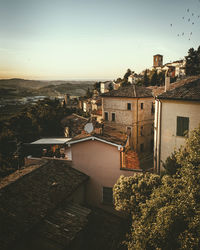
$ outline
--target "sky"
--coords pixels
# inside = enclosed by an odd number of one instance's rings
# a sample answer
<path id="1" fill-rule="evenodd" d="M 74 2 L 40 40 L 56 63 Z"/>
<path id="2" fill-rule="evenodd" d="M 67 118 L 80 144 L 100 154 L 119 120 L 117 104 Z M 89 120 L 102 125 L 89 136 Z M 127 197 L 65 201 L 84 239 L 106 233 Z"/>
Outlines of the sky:
<path id="1" fill-rule="evenodd" d="M 190 47 L 197 49 L 200 44 L 200 0 L 85 0 L 0 0 L 0 78 L 16 78 L 51 80 L 66 80 L 71 79 L 84 80 L 115 79 L 123 76 L 128 68 L 138 73 L 147 68 L 151 68 L 154 54 L 163 54 L 164 63 L 185 58 Z"/>

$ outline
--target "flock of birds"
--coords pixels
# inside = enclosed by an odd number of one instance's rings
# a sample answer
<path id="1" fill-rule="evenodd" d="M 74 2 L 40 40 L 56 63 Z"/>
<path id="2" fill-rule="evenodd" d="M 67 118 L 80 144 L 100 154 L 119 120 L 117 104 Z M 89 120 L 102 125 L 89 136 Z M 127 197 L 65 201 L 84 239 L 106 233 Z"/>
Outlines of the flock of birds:
<path id="1" fill-rule="evenodd" d="M 186 11 L 186 15 L 184 16 L 182 16 L 182 20 L 183 20 L 187 22 L 193 26 L 193 25 L 197 24 L 198 20 L 200 20 L 200 14 L 196 15 L 192 12 L 191 12 L 189 8 Z M 185 36 L 187 38 L 189 39 L 187 40 L 191 40 L 191 35 L 192 37 L 193 33 L 194 32 L 190 31 L 189 34 L 185 32 L 178 33 L 177 35 L 178 37 Z M 173 27 L 173 25 L 171 22 L 170 26 Z M 200 3 L 200 0 L 198 0 L 199 1 Z"/>

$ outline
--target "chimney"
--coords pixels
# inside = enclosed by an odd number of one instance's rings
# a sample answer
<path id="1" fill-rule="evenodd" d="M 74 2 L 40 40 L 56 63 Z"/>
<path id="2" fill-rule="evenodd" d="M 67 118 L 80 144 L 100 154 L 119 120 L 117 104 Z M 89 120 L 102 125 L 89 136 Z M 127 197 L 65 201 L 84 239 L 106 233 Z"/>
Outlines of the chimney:
<path id="1" fill-rule="evenodd" d="M 169 89 L 170 83 L 170 77 L 169 70 L 167 70 L 165 74 L 165 92 Z"/>
<path id="2" fill-rule="evenodd" d="M 165 92 L 169 89 L 170 83 L 170 77 L 169 76 L 165 76 Z"/>

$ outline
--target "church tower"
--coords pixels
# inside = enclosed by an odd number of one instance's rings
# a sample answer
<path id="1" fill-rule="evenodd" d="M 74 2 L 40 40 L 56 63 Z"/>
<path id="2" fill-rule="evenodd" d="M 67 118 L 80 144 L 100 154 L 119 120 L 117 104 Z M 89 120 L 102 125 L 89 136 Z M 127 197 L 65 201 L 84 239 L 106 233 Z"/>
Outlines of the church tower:
<path id="1" fill-rule="evenodd" d="M 153 67 L 162 67 L 163 65 L 163 56 L 159 54 L 157 54 L 153 56 Z"/>

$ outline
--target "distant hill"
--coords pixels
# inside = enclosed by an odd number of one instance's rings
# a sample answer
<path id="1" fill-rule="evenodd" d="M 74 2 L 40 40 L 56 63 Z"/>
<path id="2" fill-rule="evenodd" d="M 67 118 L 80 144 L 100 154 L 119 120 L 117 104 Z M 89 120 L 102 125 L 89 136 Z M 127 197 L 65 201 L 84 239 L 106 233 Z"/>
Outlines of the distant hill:
<path id="1" fill-rule="evenodd" d="M 11 79 L 0 79 L 0 97 L 9 98 L 25 96 L 39 95 L 52 96 L 56 96 L 61 95 L 67 93 L 71 95 L 80 96 L 84 95 L 88 88 L 92 89 L 95 82 L 96 81 L 62 81 L 58 80 L 52 81 L 28 80 L 24 79 L 15 78 Z"/>

